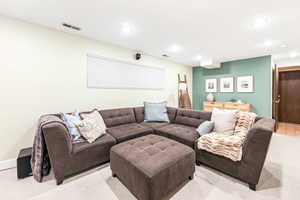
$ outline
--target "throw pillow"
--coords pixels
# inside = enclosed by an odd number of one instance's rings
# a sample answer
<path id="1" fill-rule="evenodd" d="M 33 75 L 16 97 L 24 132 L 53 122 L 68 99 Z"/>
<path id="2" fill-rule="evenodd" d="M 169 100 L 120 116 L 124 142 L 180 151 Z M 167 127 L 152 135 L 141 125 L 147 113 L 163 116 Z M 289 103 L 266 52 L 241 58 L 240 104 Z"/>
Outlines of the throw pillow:
<path id="1" fill-rule="evenodd" d="M 212 120 L 214 123 L 214 131 L 218 133 L 226 134 L 231 135 L 233 134 L 237 119 L 237 116 L 239 111 L 237 110 L 223 110 L 215 108 L 214 108 L 212 112 L 211 122 Z"/>
<path id="2" fill-rule="evenodd" d="M 200 124 L 198 128 L 195 130 L 200 134 L 198 135 L 202 136 L 209 133 L 213 130 L 214 126 L 214 122 L 212 121 L 204 121 L 204 122 Z"/>
<path id="3" fill-rule="evenodd" d="M 145 114 L 144 115 L 144 121 L 147 122 L 154 122 L 152 121 L 159 122 L 170 122 L 169 119 L 167 112 L 167 103 L 165 100 L 164 102 L 158 103 L 156 103 L 144 102 L 144 110 Z"/>
<path id="4" fill-rule="evenodd" d="M 67 127 L 68 131 L 70 135 L 73 140 L 76 140 L 80 138 L 80 134 L 75 124 L 76 122 L 80 121 L 80 118 L 79 113 L 77 110 L 70 114 L 62 113 L 63 112 L 59 113 L 59 114 L 61 118 Z"/>
<path id="5" fill-rule="evenodd" d="M 106 134 L 106 126 L 102 117 L 98 111 L 96 110 L 92 111 L 94 112 L 81 114 L 83 120 L 80 121 L 76 123 L 76 125 L 82 136 L 90 143 L 94 142 L 96 139 L 105 134 Z"/>

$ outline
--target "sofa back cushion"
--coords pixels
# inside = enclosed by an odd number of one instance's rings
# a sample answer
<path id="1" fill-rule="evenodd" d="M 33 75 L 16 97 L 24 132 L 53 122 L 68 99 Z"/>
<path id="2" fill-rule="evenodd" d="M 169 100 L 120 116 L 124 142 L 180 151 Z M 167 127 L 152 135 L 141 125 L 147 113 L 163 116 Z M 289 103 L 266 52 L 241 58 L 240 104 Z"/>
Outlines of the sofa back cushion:
<path id="1" fill-rule="evenodd" d="M 101 110 L 99 111 L 101 114 L 107 127 L 109 128 L 115 126 L 131 123 L 136 123 L 135 115 L 134 112 L 133 108 L 119 108 L 121 109 L 117 109 Z"/>
<path id="2" fill-rule="evenodd" d="M 178 109 L 177 112 L 175 123 L 185 125 L 194 127 L 198 127 L 203 122 L 211 119 L 211 112 L 207 112 L 194 110 L 180 109 Z"/>
<path id="3" fill-rule="evenodd" d="M 134 110 L 136 119 L 138 123 L 140 123 L 144 121 L 144 107 L 135 107 Z M 167 107 L 167 112 L 170 122 L 174 122 L 176 116 L 177 110 L 176 108 L 171 107 Z"/>

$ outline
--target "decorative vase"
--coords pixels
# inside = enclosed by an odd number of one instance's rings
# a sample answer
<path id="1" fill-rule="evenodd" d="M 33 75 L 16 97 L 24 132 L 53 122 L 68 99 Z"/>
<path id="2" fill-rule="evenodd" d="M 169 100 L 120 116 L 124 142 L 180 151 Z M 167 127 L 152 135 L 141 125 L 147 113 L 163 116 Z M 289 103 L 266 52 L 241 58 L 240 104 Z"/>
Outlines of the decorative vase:
<path id="1" fill-rule="evenodd" d="M 210 92 L 207 96 L 207 101 L 212 102 L 214 101 L 214 95 L 211 93 Z"/>

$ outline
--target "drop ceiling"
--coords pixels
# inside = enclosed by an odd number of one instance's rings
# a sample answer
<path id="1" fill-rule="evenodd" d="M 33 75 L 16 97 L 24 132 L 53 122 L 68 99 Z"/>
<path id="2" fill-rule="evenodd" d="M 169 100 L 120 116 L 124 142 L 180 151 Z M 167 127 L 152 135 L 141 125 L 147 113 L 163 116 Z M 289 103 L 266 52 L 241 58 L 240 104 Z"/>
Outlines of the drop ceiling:
<path id="1" fill-rule="evenodd" d="M 300 52 L 300 28 L 299 24 L 300 18 L 300 1 L 292 0 L 230 0 L 226 1 L 214 0 L 193 0 L 185 1 L 163 0 L 88 0 L 84 1 L 64 0 L 0 0 L 0 15 L 12 17 L 60 30 L 77 34 L 100 41 L 143 52 L 147 54 L 191 66 L 197 66 L 201 62 L 209 59 L 220 62 L 266 55 L 273 55 L 278 59 L 283 59 Z M 70 30 L 62 26 L 64 22 L 80 28 L 82 31 Z M 167 54 L 168 58 L 161 56 Z"/>

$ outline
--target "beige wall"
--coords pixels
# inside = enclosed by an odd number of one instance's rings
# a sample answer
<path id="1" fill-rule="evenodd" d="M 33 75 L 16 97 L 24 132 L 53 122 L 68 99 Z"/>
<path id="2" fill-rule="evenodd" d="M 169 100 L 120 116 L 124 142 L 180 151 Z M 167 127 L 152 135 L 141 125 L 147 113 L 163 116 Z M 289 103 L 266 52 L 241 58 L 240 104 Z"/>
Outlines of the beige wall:
<path id="1" fill-rule="evenodd" d="M 91 89 L 86 87 L 86 54 L 91 53 L 131 62 L 135 62 L 132 51 L 105 44 L 74 35 L 4 17 L 0 17 L 0 65 L 1 69 L 0 76 L 0 90 L 1 94 L 0 103 L 0 161 L 17 157 L 19 149 L 32 145 L 34 130 L 36 126 L 36 122 L 39 116 L 46 113 L 56 113 L 60 111 L 66 112 L 71 111 L 77 108 L 80 110 L 111 108 L 142 105 L 143 101 L 156 101 L 167 100 L 170 106 L 177 106 L 177 73 L 184 73 L 188 75 L 189 85 L 191 87 L 192 69 L 183 65 L 148 56 L 144 56 L 140 62 L 140 64 L 165 68 L 167 73 L 167 88 L 164 90 L 147 90 L 137 89 L 133 90 L 125 89 Z"/>

